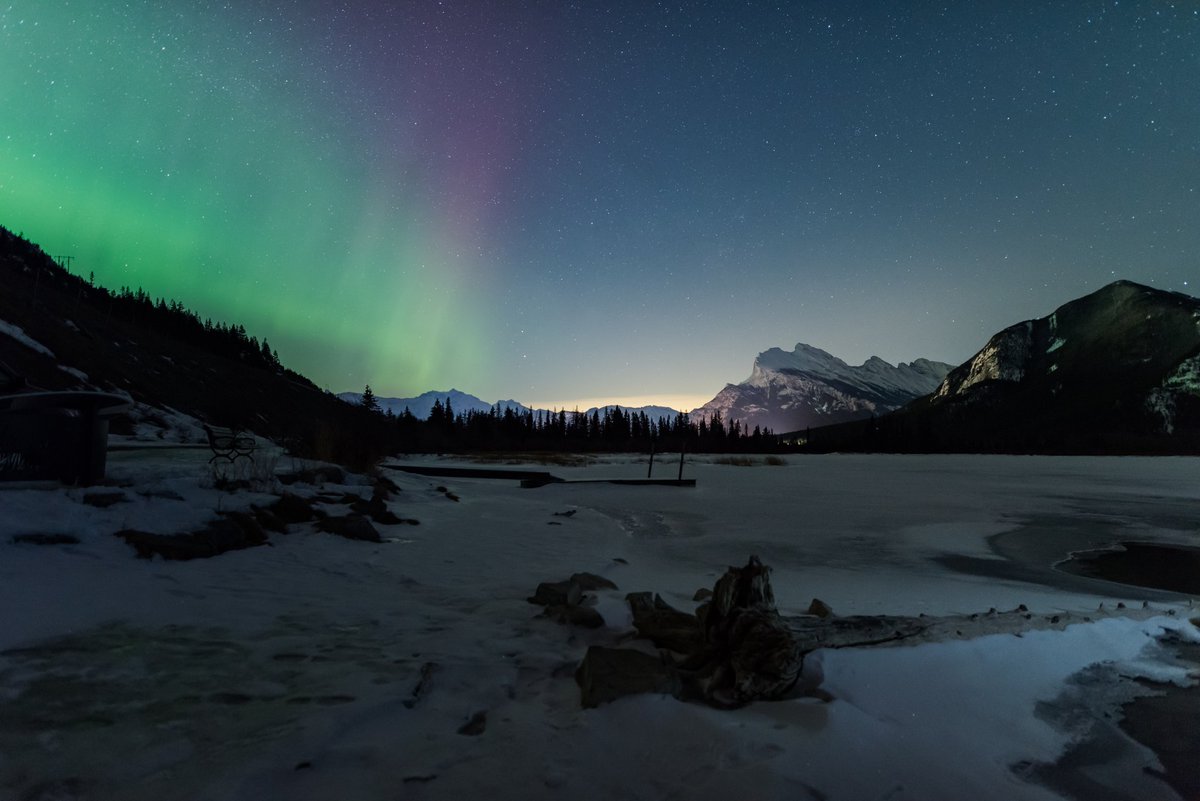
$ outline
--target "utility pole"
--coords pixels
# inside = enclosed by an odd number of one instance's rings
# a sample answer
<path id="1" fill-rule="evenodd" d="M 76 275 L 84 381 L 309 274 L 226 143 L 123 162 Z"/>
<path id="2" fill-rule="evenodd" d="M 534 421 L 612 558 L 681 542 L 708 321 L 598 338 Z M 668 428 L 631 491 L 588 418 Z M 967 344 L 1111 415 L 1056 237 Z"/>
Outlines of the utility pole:
<path id="1" fill-rule="evenodd" d="M 72 254 L 67 256 L 59 257 L 57 260 L 60 266 L 64 268 L 70 274 L 70 264 L 75 258 Z"/>

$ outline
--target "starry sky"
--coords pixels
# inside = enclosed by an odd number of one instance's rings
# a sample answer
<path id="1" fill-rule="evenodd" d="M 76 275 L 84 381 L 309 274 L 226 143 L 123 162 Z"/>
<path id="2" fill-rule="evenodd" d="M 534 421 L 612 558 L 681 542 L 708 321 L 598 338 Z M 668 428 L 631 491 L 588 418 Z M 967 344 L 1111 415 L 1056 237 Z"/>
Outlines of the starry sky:
<path id="1" fill-rule="evenodd" d="M 694 407 L 748 374 L 758 351 L 805 341 L 857 365 L 873 354 L 893 363 L 926 357 L 958 364 L 993 333 L 1120 278 L 1193 294 L 1200 254 L 1200 8 L 1194 2 L 755 2 L 743 3 L 216 0 L 0 0 L 0 221 L 108 287 L 139 286 L 267 339 L 285 362 L 333 392 L 373 387 L 380 396 L 405 396 L 453 386 L 482 397 L 569 408 L 599 400 Z"/>

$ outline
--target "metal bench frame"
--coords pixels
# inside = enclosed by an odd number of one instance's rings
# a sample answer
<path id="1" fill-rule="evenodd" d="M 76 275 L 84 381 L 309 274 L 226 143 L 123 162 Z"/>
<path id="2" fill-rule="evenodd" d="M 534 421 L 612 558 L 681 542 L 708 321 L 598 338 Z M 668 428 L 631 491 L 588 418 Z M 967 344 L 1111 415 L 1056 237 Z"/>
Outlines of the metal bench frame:
<path id="1" fill-rule="evenodd" d="M 209 446 L 213 453 L 209 461 L 209 465 L 218 459 L 224 459 L 233 464 L 238 458 L 244 457 L 253 462 L 253 454 L 257 445 L 253 435 L 232 428 L 204 425 L 208 438 Z"/>

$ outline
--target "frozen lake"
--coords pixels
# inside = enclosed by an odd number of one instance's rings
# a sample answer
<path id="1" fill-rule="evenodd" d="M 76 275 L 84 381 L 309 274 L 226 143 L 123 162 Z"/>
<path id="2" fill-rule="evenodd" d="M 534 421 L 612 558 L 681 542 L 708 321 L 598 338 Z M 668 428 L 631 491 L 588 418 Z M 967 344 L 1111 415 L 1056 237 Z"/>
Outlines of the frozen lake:
<path id="1" fill-rule="evenodd" d="M 751 552 L 772 566 L 780 608 L 801 613 L 815 595 L 845 614 L 935 614 L 1037 603 L 1091 605 L 1097 599 L 1122 596 L 1123 590 L 1109 583 L 1077 579 L 1051 568 L 1074 551 L 1102 547 L 1128 538 L 1167 543 L 1195 543 L 1200 511 L 1200 460 L 1189 458 L 832 455 L 788 458 L 785 466 L 738 467 L 715 464 L 721 457 L 689 457 L 684 476 L 698 479 L 697 488 L 548 485 L 526 498 L 504 486 L 470 481 L 477 503 L 517 500 L 532 507 L 580 507 L 579 522 L 591 518 L 598 528 L 625 534 L 620 544 L 631 565 L 622 569 L 641 582 L 689 602 L 698 576 L 708 585 L 729 564 L 741 564 Z M 587 469 L 548 467 L 563 478 L 644 477 L 645 461 L 601 457 Z M 677 464 L 660 455 L 654 475 L 674 478 Z M 1145 590 L 1133 590 L 1132 598 L 1169 597 Z M 677 575 L 680 586 L 662 587 L 664 575 Z M 637 566 L 653 566 L 643 579 Z"/>
<path id="2" fill-rule="evenodd" d="M 108 475 L 125 499 L 104 509 L 87 504 L 84 489 L 0 490 L 0 797 L 125 799 L 520 798 L 1059 798 L 1042 775 L 1089 732 L 1047 718 L 1046 703 L 1076 709 L 1071 690 L 1085 674 L 1119 702 L 1120 673 L 1185 683 L 1187 674 L 1153 639 L 1164 629 L 1195 637 L 1186 597 L 1068 575 L 1052 568 L 1071 552 L 1125 540 L 1194 544 L 1200 491 L 1200 459 L 1082 458 L 982 456 L 789 456 L 785 466 L 714 464 L 715 457 L 690 456 L 685 471 L 697 488 L 568 483 L 523 490 L 514 482 L 388 474 L 401 488 L 388 505 L 420 526 L 381 526 L 385 543 L 347 542 L 300 524 L 261 547 L 185 563 L 140 560 L 111 533 L 125 527 L 170 534 L 195 528 L 218 512 L 273 501 L 267 492 L 224 493 L 212 488 L 204 451 L 113 452 Z M 571 674 L 589 644 L 622 641 L 630 623 L 623 593 L 647 589 L 690 611 L 694 592 L 752 553 L 771 566 L 781 611 L 802 614 L 815 596 L 841 614 L 950 614 L 1027 606 L 1034 613 L 1087 612 L 1119 602 L 1183 614 L 917 646 L 820 652 L 833 702 L 800 699 L 723 712 L 658 696 L 633 697 L 584 712 Z M 524 600 L 539 582 L 562 579 L 579 570 L 603 574 L 621 587 L 598 598 L 607 627 L 589 632 L 550 623 Z M 1134 798 L 1171 798 L 1170 789 L 1143 771 L 1162 769 L 1153 753 L 1118 734 L 1089 776 Z M 611 456 L 582 467 L 542 467 L 568 480 L 645 476 L 645 457 Z M 13 534 L 70 532 L 81 542 L 63 547 L 14 544 Z M 292 485 L 293 492 L 371 492 L 353 475 L 342 486 Z M 476 737 L 457 733 L 464 721 L 486 712 L 487 729 Z M 474 464 L 422 456 L 397 462 L 441 465 Z M 674 478 L 677 465 L 660 457 L 655 475 Z"/>

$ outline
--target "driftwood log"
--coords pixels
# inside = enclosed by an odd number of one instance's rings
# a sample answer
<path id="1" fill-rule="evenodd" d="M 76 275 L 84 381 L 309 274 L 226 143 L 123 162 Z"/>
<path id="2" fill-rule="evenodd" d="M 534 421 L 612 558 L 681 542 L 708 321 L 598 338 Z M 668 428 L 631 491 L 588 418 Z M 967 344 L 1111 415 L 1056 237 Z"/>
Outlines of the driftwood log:
<path id="1" fill-rule="evenodd" d="M 694 696 L 720 707 L 736 707 L 755 700 L 777 699 L 791 692 L 798 682 L 804 662 L 804 651 L 776 607 L 769 568 L 753 555 L 743 568 L 730 567 L 714 586 L 712 598 L 696 611 L 703 637 L 700 649 L 671 666 L 680 678 L 680 687 L 685 697 Z"/>
<path id="2" fill-rule="evenodd" d="M 805 669 L 805 655 L 817 650 L 946 641 L 1001 634 L 1020 636 L 1031 630 L 1061 630 L 1070 625 L 1108 617 L 1143 619 L 1163 612 L 1146 605 L 1139 609 L 1128 609 L 1122 604 L 1086 613 L 1057 612 L 1036 614 L 1022 604 L 1011 610 L 939 616 L 836 615 L 828 605 L 814 598 L 806 615 L 784 618 L 776 609 L 769 568 L 752 555 L 745 567 L 729 569 L 709 592 L 698 592 L 696 596 L 709 599 L 692 614 L 674 609 L 655 593 L 637 592 L 626 595 L 639 639 L 649 640 L 659 651 L 658 656 L 630 647 L 590 646 L 576 673 L 583 707 L 592 707 L 632 694 L 649 692 L 668 693 L 682 699 L 700 700 L 726 709 L 755 701 L 810 695 L 830 699 L 819 686 L 823 676 L 817 659 Z"/>

